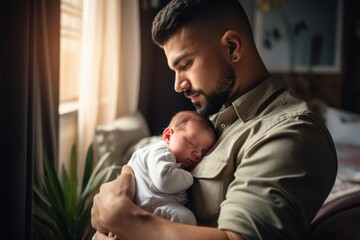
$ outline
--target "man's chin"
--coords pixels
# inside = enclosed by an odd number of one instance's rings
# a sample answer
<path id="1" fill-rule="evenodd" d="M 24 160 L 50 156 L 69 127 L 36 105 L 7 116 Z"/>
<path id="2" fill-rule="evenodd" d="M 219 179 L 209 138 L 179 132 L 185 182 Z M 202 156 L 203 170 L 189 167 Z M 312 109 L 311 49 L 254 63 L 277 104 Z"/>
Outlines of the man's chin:
<path id="1" fill-rule="evenodd" d="M 194 105 L 195 107 L 196 112 L 199 114 L 207 117 L 213 113 L 210 113 L 208 108 L 204 106 L 198 105 Z"/>
<path id="2" fill-rule="evenodd" d="M 195 109 L 196 112 L 201 115 L 204 115 L 204 109 L 205 111 L 204 107 L 203 107 L 199 104 L 197 103 L 192 104 L 194 105 Z"/>
<path id="3" fill-rule="evenodd" d="M 195 110 L 198 114 L 202 114 L 202 108 L 195 105 L 194 104 Z"/>
<path id="4" fill-rule="evenodd" d="M 208 117 L 211 115 L 215 114 L 215 113 L 219 112 L 222 106 L 221 101 L 218 102 L 214 101 L 211 103 L 207 102 L 207 104 L 194 103 L 195 111 L 201 115 Z"/>

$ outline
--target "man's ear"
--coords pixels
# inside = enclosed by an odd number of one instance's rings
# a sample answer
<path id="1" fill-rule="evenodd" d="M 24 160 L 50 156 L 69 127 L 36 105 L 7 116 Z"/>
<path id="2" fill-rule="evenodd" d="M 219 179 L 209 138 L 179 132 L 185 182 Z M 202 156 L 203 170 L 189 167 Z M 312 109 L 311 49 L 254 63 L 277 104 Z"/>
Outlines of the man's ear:
<path id="1" fill-rule="evenodd" d="M 167 127 L 163 132 L 162 137 L 164 142 L 165 141 L 167 143 L 169 143 L 171 136 L 173 133 L 173 129 L 169 127 Z"/>
<path id="2" fill-rule="evenodd" d="M 241 40 L 240 36 L 236 31 L 230 30 L 226 32 L 222 35 L 221 42 L 227 49 L 227 53 L 231 61 L 235 62 L 241 59 Z"/>

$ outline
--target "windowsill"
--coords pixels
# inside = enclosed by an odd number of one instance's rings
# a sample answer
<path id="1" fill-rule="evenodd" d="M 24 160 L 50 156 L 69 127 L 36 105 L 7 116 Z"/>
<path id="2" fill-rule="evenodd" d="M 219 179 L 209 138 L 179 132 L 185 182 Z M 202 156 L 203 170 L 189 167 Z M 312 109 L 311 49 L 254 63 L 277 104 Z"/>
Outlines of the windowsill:
<path id="1" fill-rule="evenodd" d="M 68 102 L 64 102 L 60 103 L 59 108 L 59 114 L 60 116 L 73 113 L 78 112 L 79 108 L 79 104 L 78 101 L 70 101 Z"/>

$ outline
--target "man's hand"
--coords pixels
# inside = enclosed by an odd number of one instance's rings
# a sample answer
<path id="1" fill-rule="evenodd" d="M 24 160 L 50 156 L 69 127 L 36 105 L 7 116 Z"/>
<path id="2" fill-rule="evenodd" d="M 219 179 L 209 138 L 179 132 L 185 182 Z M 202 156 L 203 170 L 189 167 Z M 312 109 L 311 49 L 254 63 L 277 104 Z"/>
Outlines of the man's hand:
<path id="1" fill-rule="evenodd" d="M 91 213 L 92 215 L 91 221 L 92 225 L 98 232 L 94 235 L 94 240 L 106 240 L 115 239 L 108 236 L 110 231 L 120 239 L 143 240 L 143 239 L 154 240 L 164 239 L 169 240 L 181 240 L 185 239 L 190 240 L 196 239 L 213 240 L 243 240 L 240 235 L 233 232 L 212 228 L 195 226 L 176 223 L 154 215 L 147 212 L 135 205 L 133 201 L 135 194 L 135 180 L 133 170 L 128 166 L 124 166 L 121 175 L 113 181 L 102 185 L 98 194 L 94 196 L 94 201 Z"/>
<path id="2" fill-rule="evenodd" d="M 134 174 L 130 166 L 123 166 L 123 168 L 120 176 L 111 182 L 105 183 L 100 187 L 99 193 L 95 195 L 93 202 L 93 206 L 91 210 L 91 223 L 94 229 L 101 233 L 107 234 L 108 232 L 112 232 L 115 228 L 119 228 L 119 226 L 126 226 L 121 222 L 125 220 L 126 211 L 129 205 L 133 205 L 132 201 L 135 195 L 135 183 Z"/>

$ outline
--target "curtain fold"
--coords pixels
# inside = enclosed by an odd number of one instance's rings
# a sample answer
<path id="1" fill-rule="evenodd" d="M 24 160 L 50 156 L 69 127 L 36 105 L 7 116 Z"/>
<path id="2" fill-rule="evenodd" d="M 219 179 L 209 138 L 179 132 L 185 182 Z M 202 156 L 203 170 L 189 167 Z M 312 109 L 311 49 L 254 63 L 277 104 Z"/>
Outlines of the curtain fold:
<path id="1" fill-rule="evenodd" d="M 30 47 L 32 51 L 30 62 L 33 62 L 29 69 L 33 71 L 32 75 L 34 90 L 32 91 L 34 95 L 31 101 L 34 106 L 34 122 L 33 129 L 35 129 L 35 144 L 37 148 L 35 174 L 36 178 L 39 176 L 38 172 L 42 167 L 42 154 L 44 150 L 57 167 L 58 160 L 58 142 L 59 120 L 58 108 L 59 104 L 59 74 L 60 28 L 60 0 L 34 0 L 33 12 L 34 14 L 32 37 L 33 41 Z"/>
<path id="2" fill-rule="evenodd" d="M 46 151 L 50 159 L 56 161 L 57 157 L 58 125 L 58 110 L 59 49 L 60 5 L 59 0 L 14 0 L 0 2 L 0 50 L 1 54 L 0 61 L 0 145 L 0 166 L 1 172 L 0 187 L 3 192 L 1 201 L 2 205 L 0 212 L 0 230 L 2 239 L 31 239 L 32 219 L 32 187 L 34 179 L 36 166 L 41 164 L 42 150 Z"/>
<path id="3" fill-rule="evenodd" d="M 120 116 L 136 111 L 137 107 L 140 69 L 140 45 L 138 1 L 126 1 L 110 0 L 104 1 L 92 0 L 84 1 L 83 9 L 82 44 L 80 70 L 78 132 L 78 153 L 80 176 L 87 149 L 92 142 L 94 137 L 94 130 L 96 125 L 110 122 Z"/>

